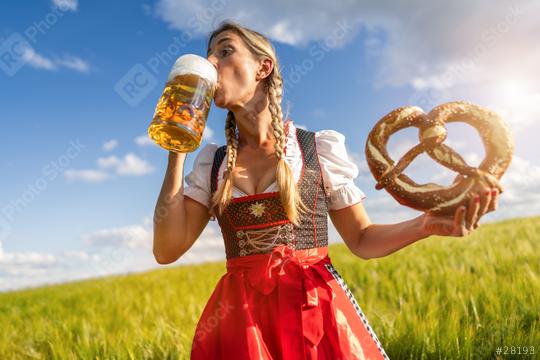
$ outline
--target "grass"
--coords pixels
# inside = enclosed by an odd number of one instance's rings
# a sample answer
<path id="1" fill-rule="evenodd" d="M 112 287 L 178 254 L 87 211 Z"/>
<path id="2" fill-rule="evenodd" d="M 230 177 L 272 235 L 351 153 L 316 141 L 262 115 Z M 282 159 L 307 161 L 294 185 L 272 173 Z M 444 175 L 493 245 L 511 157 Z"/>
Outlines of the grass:
<path id="1" fill-rule="evenodd" d="M 537 355 L 511 355 L 513 345 L 515 352 L 540 351 L 540 216 L 483 225 L 467 238 L 434 237 L 422 240 L 387 257 L 365 261 L 353 256 L 343 244 L 330 246 L 330 258 L 351 289 L 391 359 L 454 359 L 533 358 Z M 0 293 L 0 359 L 187 359 L 197 321 L 207 300 L 225 269 L 225 262 L 153 270 L 145 273 L 109 277 L 4 293 Z M 508 354 L 495 355 L 498 346 L 508 346 Z"/>

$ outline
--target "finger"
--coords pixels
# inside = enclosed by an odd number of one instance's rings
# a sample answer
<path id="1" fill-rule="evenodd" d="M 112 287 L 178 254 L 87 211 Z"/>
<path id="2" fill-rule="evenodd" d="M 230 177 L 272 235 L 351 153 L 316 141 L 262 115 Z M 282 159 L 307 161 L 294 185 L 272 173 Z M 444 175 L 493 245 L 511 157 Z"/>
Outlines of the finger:
<path id="1" fill-rule="evenodd" d="M 456 209 L 454 221 L 454 229 L 453 234 L 459 236 L 462 231 L 462 227 L 463 229 L 465 225 L 465 216 L 466 208 L 465 206 L 461 206 Z"/>
<path id="2" fill-rule="evenodd" d="M 472 228 L 473 230 L 479 227 L 480 223 L 479 225 L 479 222 L 481 218 L 480 216 L 477 216 L 475 223 L 474 223 Z"/>
<path id="3" fill-rule="evenodd" d="M 477 194 L 470 198 L 470 200 L 468 210 L 466 216 L 466 223 L 465 225 L 466 229 L 471 229 L 473 225 L 476 221 L 477 216 L 480 206 L 480 196 Z"/>
<path id="4" fill-rule="evenodd" d="M 467 208 L 465 208 L 464 212 L 464 216 L 459 229 L 459 232 L 458 236 L 462 237 L 466 236 L 467 232 L 468 232 L 467 227 L 466 220 Z"/>
<path id="5" fill-rule="evenodd" d="M 466 217 L 464 216 L 463 220 L 458 230 L 458 236 L 463 237 L 468 233 L 466 221 Z M 465 209 L 465 214 L 467 210 L 468 209 Z"/>
<path id="6" fill-rule="evenodd" d="M 487 212 L 494 211 L 496 210 L 498 206 L 498 201 L 500 193 L 499 190 L 500 189 L 494 188 L 491 193 L 491 200 L 488 207 Z"/>
<path id="7" fill-rule="evenodd" d="M 492 192 L 492 188 L 485 188 L 484 191 L 483 196 L 481 196 L 480 201 L 480 208 L 478 213 L 478 217 L 482 217 L 488 211 L 491 201 L 492 197 L 491 196 Z"/>
<path id="8" fill-rule="evenodd" d="M 462 206 L 464 205 L 460 206 L 456 209 L 454 219 L 454 227 L 460 227 L 463 222 L 464 222 L 465 216 L 466 206 Z"/>

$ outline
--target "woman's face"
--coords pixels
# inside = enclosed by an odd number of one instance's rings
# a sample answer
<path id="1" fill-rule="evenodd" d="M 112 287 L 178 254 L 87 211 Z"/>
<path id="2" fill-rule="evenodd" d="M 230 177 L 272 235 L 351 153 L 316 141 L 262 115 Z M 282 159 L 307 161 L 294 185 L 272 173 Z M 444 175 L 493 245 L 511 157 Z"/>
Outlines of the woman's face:
<path id="1" fill-rule="evenodd" d="M 208 56 L 208 60 L 213 63 L 218 72 L 218 80 L 214 98 L 217 107 L 230 109 L 236 106 L 243 106 L 253 98 L 261 76 L 259 72 L 262 68 L 261 62 L 257 61 L 248 49 L 241 38 L 235 33 L 231 31 L 223 31 L 215 37 L 210 45 L 210 51 Z"/>

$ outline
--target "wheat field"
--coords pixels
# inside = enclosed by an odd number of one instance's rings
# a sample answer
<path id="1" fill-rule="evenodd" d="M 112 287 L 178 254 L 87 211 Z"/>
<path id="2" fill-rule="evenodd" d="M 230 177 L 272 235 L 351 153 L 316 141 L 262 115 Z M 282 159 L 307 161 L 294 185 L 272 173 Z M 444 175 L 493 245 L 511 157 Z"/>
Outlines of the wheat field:
<path id="1" fill-rule="evenodd" d="M 354 257 L 344 244 L 330 245 L 330 258 L 349 286 L 391 359 L 452 359 L 535 358 L 540 349 L 540 216 L 483 225 L 467 238 L 433 237 L 422 240 L 385 258 L 366 260 Z M 4 293 L 0 293 L 0 359 L 188 359 L 196 323 L 208 298 L 225 269 L 224 261 L 197 265 L 170 267 L 142 273 L 87 280 Z M 495 352 L 501 346 L 501 355 Z"/>

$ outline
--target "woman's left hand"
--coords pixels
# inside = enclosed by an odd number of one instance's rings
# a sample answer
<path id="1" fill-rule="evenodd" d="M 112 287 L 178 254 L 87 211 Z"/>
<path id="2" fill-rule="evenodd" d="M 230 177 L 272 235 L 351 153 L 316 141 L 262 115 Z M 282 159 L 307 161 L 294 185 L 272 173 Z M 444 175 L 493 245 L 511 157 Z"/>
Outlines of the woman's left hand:
<path id="1" fill-rule="evenodd" d="M 449 236 L 466 236 L 479 226 L 478 222 L 483 215 L 497 209 L 499 192 L 498 188 L 486 188 L 481 191 L 477 191 L 476 196 L 473 195 L 468 205 L 457 208 L 454 216 L 449 216 L 433 215 L 428 212 L 421 215 L 421 220 L 422 231 L 428 236 L 432 235 Z"/>

